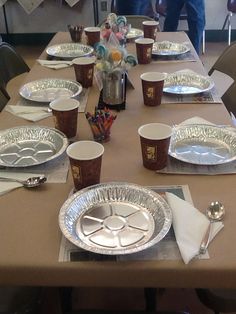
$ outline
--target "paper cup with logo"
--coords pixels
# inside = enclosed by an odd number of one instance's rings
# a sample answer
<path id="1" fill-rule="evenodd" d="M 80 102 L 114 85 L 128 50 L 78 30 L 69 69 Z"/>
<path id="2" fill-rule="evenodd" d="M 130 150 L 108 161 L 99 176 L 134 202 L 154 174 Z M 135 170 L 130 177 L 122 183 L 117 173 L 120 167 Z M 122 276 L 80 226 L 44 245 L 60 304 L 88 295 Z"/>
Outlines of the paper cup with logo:
<path id="1" fill-rule="evenodd" d="M 104 148 L 102 144 L 92 141 L 78 141 L 68 146 L 67 151 L 66 151 L 70 161 L 71 170 L 73 178 L 75 190 L 79 190 L 88 186 L 100 183 L 100 175 L 101 171 L 102 157 L 104 152 Z"/>
<path id="2" fill-rule="evenodd" d="M 170 140 L 172 132 L 172 128 L 168 125 L 160 123 L 152 123 L 143 125 L 138 129 L 138 133 L 140 137 L 140 139 L 142 154 L 143 164 L 145 168 L 152 170 L 158 170 L 162 169 L 166 166 L 167 162 Z"/>
<path id="3" fill-rule="evenodd" d="M 94 46 L 96 43 L 100 42 L 100 28 L 98 27 L 86 27 L 84 30 L 87 37 L 87 44 L 94 47 Z"/>
<path id="4" fill-rule="evenodd" d="M 164 81 L 167 75 L 166 73 L 156 72 L 147 72 L 145 73 L 144 73 L 140 76 L 142 84 L 143 96 L 144 104 L 147 106 L 159 106 L 161 103 L 161 101 L 163 93 Z"/>
<path id="5" fill-rule="evenodd" d="M 93 78 L 94 70 L 95 58 L 91 57 L 80 57 L 79 58 L 75 58 L 72 62 L 74 67 L 76 79 L 77 82 L 81 83 L 81 85 L 85 88 L 87 88 L 93 85 Z"/>
<path id="6" fill-rule="evenodd" d="M 140 64 L 147 64 L 151 62 L 152 56 L 152 51 L 154 40 L 150 38 L 139 38 L 135 40 L 137 57 L 139 65 Z"/>
<path id="7" fill-rule="evenodd" d="M 150 38 L 154 40 L 154 41 L 156 40 L 156 36 L 159 25 L 159 22 L 155 21 L 144 21 L 142 22 L 144 34 L 144 38 Z"/>
<path id="8" fill-rule="evenodd" d="M 49 106 L 52 110 L 53 115 L 55 124 L 55 128 L 61 131 L 69 138 L 75 137 L 77 132 L 77 126 L 78 110 L 80 103 L 78 100 L 70 98 L 59 98 L 52 101 L 49 105 Z"/>

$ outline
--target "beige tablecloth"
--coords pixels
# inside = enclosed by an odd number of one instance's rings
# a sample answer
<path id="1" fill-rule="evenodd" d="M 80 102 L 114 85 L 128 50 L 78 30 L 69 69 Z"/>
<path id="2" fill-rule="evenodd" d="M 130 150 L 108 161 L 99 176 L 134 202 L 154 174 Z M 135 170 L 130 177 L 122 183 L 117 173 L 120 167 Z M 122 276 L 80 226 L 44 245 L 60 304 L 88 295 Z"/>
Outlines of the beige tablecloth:
<path id="1" fill-rule="evenodd" d="M 0 197 L 0 284 L 31 285 L 71 286 L 153 287 L 228 287 L 236 288 L 236 252 L 232 246 L 236 240 L 235 222 L 236 218 L 235 203 L 235 175 L 211 176 L 158 174 L 143 167 L 139 139 L 137 132 L 140 125 L 151 122 L 161 122 L 171 124 L 176 124 L 194 116 L 198 116 L 217 124 L 230 124 L 230 118 L 223 104 L 208 104 L 204 103 L 188 104 L 164 104 L 159 107 L 147 107 L 143 105 L 140 74 L 147 71 L 158 71 L 173 72 L 187 67 L 199 73 L 206 73 L 201 63 L 198 59 L 197 62 L 157 63 L 146 65 L 139 65 L 132 69 L 129 74 L 135 89 L 127 89 L 127 99 L 126 110 L 117 113 L 117 118 L 112 128 L 110 142 L 104 143 L 105 151 L 102 165 L 101 182 L 116 181 L 128 181 L 146 186 L 165 185 L 188 185 L 193 199 L 194 205 L 203 211 L 212 200 L 218 200 L 224 203 L 227 211 L 224 223 L 226 227 L 219 234 L 209 249 L 211 258 L 207 260 L 197 260 L 185 265 L 181 260 L 175 261 L 140 261 L 118 262 L 88 262 L 58 263 L 58 256 L 61 234 L 58 224 L 58 212 L 73 186 L 70 175 L 67 184 L 46 184 L 39 190 L 20 189 Z M 36 64 L 26 77 L 26 81 L 42 78 L 59 76 L 64 78 L 75 79 L 73 68 L 61 69 L 59 73 Z M 25 120 L 15 117 L 4 110 L 0 115 L 0 128 L 3 129 L 19 125 L 26 124 Z M 83 112 L 79 115 L 78 132 L 78 139 L 92 139 L 91 131 Z M 184 43 L 188 39 L 184 33 L 158 33 L 158 40 L 173 40 Z M 87 110 L 91 112 L 98 101 L 99 92 L 94 84 L 89 95 Z M 50 44 L 70 41 L 68 33 L 58 33 Z M 52 117 L 40 121 L 41 125 L 53 125 Z M 19 99 L 17 89 L 15 95 L 11 100 L 9 104 L 16 104 Z M 134 51 L 134 47 L 130 45 L 129 50 Z M 40 58 L 46 58 L 45 52 Z"/>

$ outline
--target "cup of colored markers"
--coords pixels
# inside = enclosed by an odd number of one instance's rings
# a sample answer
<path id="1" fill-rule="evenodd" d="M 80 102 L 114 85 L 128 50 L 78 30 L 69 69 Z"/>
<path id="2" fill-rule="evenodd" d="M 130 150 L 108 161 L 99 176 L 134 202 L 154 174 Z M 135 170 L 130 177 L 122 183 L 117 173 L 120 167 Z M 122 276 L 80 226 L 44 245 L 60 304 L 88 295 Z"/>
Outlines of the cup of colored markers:
<path id="1" fill-rule="evenodd" d="M 110 139 L 110 130 L 113 123 L 116 118 L 116 116 L 112 115 L 110 111 L 108 109 L 100 110 L 96 108 L 95 109 L 94 115 L 88 112 L 85 114 L 92 131 L 94 140 L 101 143 L 108 142 Z"/>

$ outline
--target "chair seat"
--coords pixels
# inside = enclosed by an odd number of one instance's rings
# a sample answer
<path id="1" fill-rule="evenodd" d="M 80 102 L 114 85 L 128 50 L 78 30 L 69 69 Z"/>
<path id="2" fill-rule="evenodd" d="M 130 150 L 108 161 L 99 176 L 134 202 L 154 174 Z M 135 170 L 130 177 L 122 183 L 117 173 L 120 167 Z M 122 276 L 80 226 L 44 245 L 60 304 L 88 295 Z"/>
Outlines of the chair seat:
<path id="1" fill-rule="evenodd" d="M 236 310 L 236 290 L 218 289 L 211 289 L 213 290 L 207 289 L 196 289 L 196 292 L 200 300 L 204 305 L 213 310 L 217 313 L 221 312 L 224 313 L 231 312 L 235 312 Z"/>

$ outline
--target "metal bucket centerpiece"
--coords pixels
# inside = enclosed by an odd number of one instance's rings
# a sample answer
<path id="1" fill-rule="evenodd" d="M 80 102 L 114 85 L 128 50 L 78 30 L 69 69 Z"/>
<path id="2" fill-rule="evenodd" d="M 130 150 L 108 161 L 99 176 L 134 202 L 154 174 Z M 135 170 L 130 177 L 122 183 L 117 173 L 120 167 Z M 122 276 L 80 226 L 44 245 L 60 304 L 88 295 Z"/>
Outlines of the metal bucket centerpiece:
<path id="1" fill-rule="evenodd" d="M 137 64 L 137 60 L 133 55 L 127 54 L 126 50 L 117 44 L 112 46 L 106 46 L 102 44 L 97 44 L 96 50 L 98 61 L 96 65 L 96 68 L 100 78 L 102 89 L 101 97 L 100 102 L 101 105 L 99 109 L 106 107 L 110 109 L 125 109 L 126 97 L 126 74 L 129 68 Z"/>

